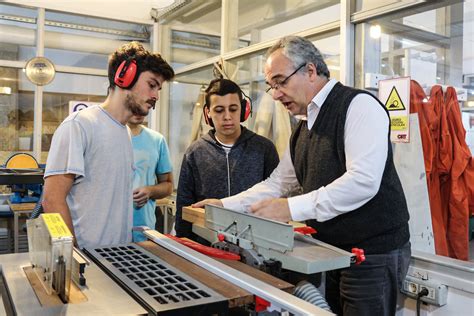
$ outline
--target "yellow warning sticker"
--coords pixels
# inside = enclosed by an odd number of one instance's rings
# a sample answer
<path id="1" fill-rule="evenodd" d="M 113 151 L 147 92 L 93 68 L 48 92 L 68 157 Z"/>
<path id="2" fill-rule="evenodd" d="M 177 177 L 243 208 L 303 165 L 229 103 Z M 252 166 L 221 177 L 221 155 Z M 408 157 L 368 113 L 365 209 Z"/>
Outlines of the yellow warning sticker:
<path id="1" fill-rule="evenodd" d="M 41 215 L 52 238 L 71 237 L 72 237 L 72 235 L 67 226 L 62 218 L 59 213 L 45 213 Z"/>
<path id="2" fill-rule="evenodd" d="M 391 122 L 391 130 L 398 131 L 402 130 L 406 130 L 408 127 L 408 117 L 406 116 L 393 116 L 390 118 Z"/>
<path id="3" fill-rule="evenodd" d="M 386 102 L 385 103 L 385 107 L 386 107 L 388 111 L 393 111 L 404 110 L 406 109 L 398 92 L 395 86 L 393 86 L 388 98 Z"/>

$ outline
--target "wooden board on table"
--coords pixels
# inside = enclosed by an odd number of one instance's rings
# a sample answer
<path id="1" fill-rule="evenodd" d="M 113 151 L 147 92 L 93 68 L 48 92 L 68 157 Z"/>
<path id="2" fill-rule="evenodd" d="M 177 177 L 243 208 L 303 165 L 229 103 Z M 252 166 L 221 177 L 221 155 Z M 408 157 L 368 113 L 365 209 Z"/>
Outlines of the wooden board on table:
<path id="1" fill-rule="evenodd" d="M 250 304 L 254 302 L 253 294 L 212 273 L 197 265 L 150 241 L 137 243 L 137 244 L 183 272 L 224 296 L 229 300 L 229 308 Z M 237 261 L 232 261 L 220 259 L 220 261 L 232 267 L 259 279 L 271 285 L 288 292 L 293 291 L 294 287 L 293 285 Z"/>
<path id="2" fill-rule="evenodd" d="M 193 223 L 203 227 L 205 226 L 205 209 L 203 208 L 194 208 L 189 206 L 187 207 L 183 207 L 182 211 L 182 215 L 183 219 L 191 223 Z M 288 222 L 295 227 L 302 227 L 307 226 L 305 225 L 307 224 L 298 222 L 292 221 Z"/>
<path id="3" fill-rule="evenodd" d="M 182 218 L 187 221 L 191 223 L 197 224 L 201 226 L 204 226 L 205 220 L 205 209 L 202 208 L 184 207 L 182 209 Z"/>
<path id="4" fill-rule="evenodd" d="M 23 268 L 24 272 L 40 303 L 44 307 L 49 307 L 61 305 L 65 305 L 56 294 L 49 295 L 41 283 L 36 274 L 31 266 Z M 68 304 L 76 304 L 88 301 L 88 299 L 82 292 L 73 282 L 71 282 L 69 296 L 69 300 Z"/>

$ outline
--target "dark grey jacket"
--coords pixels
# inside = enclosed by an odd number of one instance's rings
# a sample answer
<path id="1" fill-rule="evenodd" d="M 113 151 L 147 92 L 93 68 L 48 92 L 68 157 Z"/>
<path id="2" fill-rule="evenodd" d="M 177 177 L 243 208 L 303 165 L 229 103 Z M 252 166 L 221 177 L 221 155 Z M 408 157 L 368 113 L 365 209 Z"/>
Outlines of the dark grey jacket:
<path id="1" fill-rule="evenodd" d="M 241 135 L 227 155 L 215 138 L 215 130 L 211 130 L 208 134 L 191 144 L 185 153 L 182 162 L 177 193 L 176 210 L 176 232 L 179 237 L 192 237 L 191 224 L 182 219 L 182 207 L 190 205 L 206 198 L 222 198 L 237 194 L 249 188 L 268 177 L 279 162 L 278 154 L 274 145 L 270 140 L 242 127 Z"/>

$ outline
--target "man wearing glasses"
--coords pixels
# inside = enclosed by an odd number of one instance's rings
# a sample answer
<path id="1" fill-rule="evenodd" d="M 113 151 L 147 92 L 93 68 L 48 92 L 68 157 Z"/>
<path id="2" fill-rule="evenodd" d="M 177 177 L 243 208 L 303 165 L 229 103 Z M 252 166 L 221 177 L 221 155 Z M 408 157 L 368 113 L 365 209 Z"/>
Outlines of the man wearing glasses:
<path id="1" fill-rule="evenodd" d="M 317 230 L 315 238 L 349 251 L 354 247 L 365 249 L 366 260 L 359 265 L 326 273 L 326 297 L 333 312 L 342 315 L 395 315 L 397 295 L 407 271 L 411 254 L 410 250 L 407 206 L 402 187 L 394 166 L 389 135 L 389 116 L 382 103 L 367 92 L 347 87 L 330 77 L 330 73 L 319 50 L 308 40 L 300 37 L 289 36 L 281 39 L 268 51 L 265 72 L 268 89 L 274 100 L 280 101 L 291 114 L 304 116 L 291 136 L 289 148 L 278 166 L 268 179 L 237 195 L 220 200 L 208 199 L 194 205 L 199 208 L 206 204 L 222 205 L 227 208 L 244 211 L 243 205 L 251 205 L 250 209 L 255 215 L 285 222 L 292 221 L 304 221 Z M 298 184 L 303 187 L 303 194 L 295 197 L 283 198 L 288 190 Z"/>

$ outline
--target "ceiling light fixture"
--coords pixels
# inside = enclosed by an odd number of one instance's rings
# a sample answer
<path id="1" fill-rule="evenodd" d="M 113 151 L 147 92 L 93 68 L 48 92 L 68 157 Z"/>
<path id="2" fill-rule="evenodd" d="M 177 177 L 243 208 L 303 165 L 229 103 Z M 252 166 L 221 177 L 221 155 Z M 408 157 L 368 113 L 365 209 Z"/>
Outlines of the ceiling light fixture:
<path id="1" fill-rule="evenodd" d="M 369 30 L 370 36 L 371 38 L 375 39 L 379 39 L 381 36 L 381 29 L 380 25 L 376 24 L 377 25 L 371 25 Z"/>

